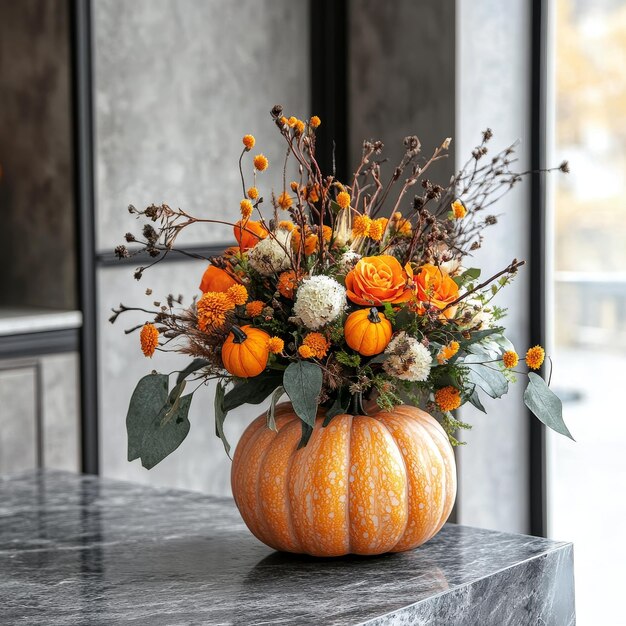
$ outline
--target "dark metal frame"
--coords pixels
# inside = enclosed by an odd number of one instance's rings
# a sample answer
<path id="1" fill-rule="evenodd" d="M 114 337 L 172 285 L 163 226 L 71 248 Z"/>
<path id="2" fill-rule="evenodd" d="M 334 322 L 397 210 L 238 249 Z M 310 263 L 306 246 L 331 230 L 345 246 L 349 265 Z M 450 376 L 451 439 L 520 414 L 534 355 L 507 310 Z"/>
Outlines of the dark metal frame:
<path id="1" fill-rule="evenodd" d="M 312 114 L 318 115 L 322 121 L 322 125 L 316 135 L 316 156 L 322 172 L 333 172 L 333 165 L 336 176 L 339 180 L 348 180 L 349 168 L 348 99 L 348 70 L 349 60 L 348 23 L 348 0 L 310 0 L 310 81 Z"/>
<path id="2" fill-rule="evenodd" d="M 548 0 L 532 0 L 531 39 L 531 120 L 530 165 L 534 172 L 531 178 L 530 201 L 530 255 L 529 331 L 531 344 L 546 344 L 546 243 L 546 174 L 537 171 L 546 167 L 547 79 L 548 29 Z M 529 456 L 530 533 L 539 536 L 547 536 L 546 442 L 545 426 L 529 412 Z"/>
<path id="3" fill-rule="evenodd" d="M 227 247 L 236 245 L 236 241 L 226 243 L 213 245 L 206 245 L 188 246 L 175 251 L 170 252 L 161 262 L 167 263 L 172 262 L 190 261 L 196 259 L 208 259 L 211 257 L 222 255 Z M 99 251 L 96 255 L 96 262 L 98 267 L 113 267 L 123 265 L 132 265 L 136 266 L 145 265 L 153 262 L 157 259 L 151 257 L 143 251 L 126 258 L 119 259 L 112 250 L 107 252 Z"/>
<path id="4" fill-rule="evenodd" d="M 72 64 L 73 78 L 72 85 L 74 129 L 75 195 L 77 219 L 78 284 L 79 303 L 83 318 L 80 336 L 81 411 L 81 467 L 83 472 L 94 474 L 99 473 L 97 354 L 97 298 L 95 260 L 95 234 L 93 138 L 92 63 L 91 0 L 71 0 L 70 5 L 72 33 Z"/>

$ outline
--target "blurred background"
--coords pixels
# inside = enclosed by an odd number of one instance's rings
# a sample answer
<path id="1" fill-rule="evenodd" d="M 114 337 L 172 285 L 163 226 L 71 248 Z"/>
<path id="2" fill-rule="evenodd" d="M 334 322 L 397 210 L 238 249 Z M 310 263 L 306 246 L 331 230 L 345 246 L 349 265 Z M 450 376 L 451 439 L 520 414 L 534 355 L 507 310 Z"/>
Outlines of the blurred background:
<path id="1" fill-rule="evenodd" d="M 454 518 L 460 523 L 575 542 L 578 617 L 581 624 L 617 624 L 621 571 L 626 551 L 618 526 L 626 514 L 624 491 L 626 468 L 618 441 L 624 416 L 620 393 L 626 353 L 626 0 L 392 0 L 309 0 L 0 0 L 0 474 L 40 467 L 97 473 L 110 477 L 229 496 L 229 462 L 214 432 L 211 390 L 197 396 L 190 414 L 191 433 L 178 451 L 150 472 L 126 460 L 125 412 L 136 381 L 153 368 L 166 372 L 181 368 L 179 357 L 157 355 L 150 363 L 141 356 L 137 337 L 124 335 L 124 328 L 145 321 L 141 316 L 109 324 L 110 309 L 121 302 L 150 304 L 172 292 L 191 300 L 207 262 L 171 256 L 138 282 L 132 279 L 137 260 L 117 261 L 112 251 L 137 224 L 126 208 L 164 202 L 200 215 L 229 219 L 237 214 L 239 197 L 238 159 L 242 134 L 253 133 L 270 162 L 280 162 L 283 149 L 268 112 L 276 102 L 296 116 L 320 115 L 319 146 L 322 162 L 330 169 L 333 153 L 339 177 L 353 171 L 363 139 L 382 139 L 391 162 L 401 155 L 404 136 L 417 133 L 426 150 L 453 136 L 452 155 L 436 172 L 444 181 L 465 161 L 486 127 L 494 129 L 493 151 L 519 139 L 520 171 L 570 161 L 570 176 L 531 176 L 499 205 L 500 219 L 475 259 L 489 272 L 498 270 L 516 257 L 529 261 L 512 287 L 502 293 L 499 304 L 508 308 L 508 333 L 520 352 L 537 343 L 546 343 L 555 365 L 551 383 L 564 402 L 565 419 L 577 443 L 547 433 L 524 409 L 521 383 L 505 399 L 489 403 L 487 415 L 465 411 L 462 418 L 475 426 L 458 452 L 459 496 Z M 231 243 L 232 232 L 209 227 L 180 242 L 190 253 L 210 257 Z M 262 406 L 230 413 L 226 428 L 233 443 Z M 280 184 L 281 168 L 269 168 L 267 182 Z"/>

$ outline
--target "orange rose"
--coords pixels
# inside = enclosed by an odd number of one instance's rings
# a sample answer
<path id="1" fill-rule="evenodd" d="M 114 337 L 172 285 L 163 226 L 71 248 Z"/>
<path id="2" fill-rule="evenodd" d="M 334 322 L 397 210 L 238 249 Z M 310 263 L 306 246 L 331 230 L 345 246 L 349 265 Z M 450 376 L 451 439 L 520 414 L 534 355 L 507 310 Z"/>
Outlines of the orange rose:
<path id="1" fill-rule="evenodd" d="M 225 292 L 238 282 L 233 277 L 224 270 L 217 267 L 211 264 L 210 263 L 203 275 L 199 288 L 203 293 L 210 292 Z"/>
<path id="2" fill-rule="evenodd" d="M 415 278 L 417 294 L 417 298 L 420 302 L 429 304 L 439 309 L 443 309 L 459 297 L 459 290 L 458 286 L 450 276 L 444 270 L 431 264 L 425 264 L 419 270 Z M 450 307 L 442 313 L 447 318 L 453 317 L 456 307 Z"/>
<path id="3" fill-rule="evenodd" d="M 248 221 L 244 223 L 240 220 L 233 226 L 234 234 L 241 250 L 241 251 L 245 251 L 255 246 L 259 240 L 264 239 L 268 234 L 267 230 L 257 221 L 248 220 Z"/>
<path id="4" fill-rule="evenodd" d="M 372 257 L 365 257 L 359 260 L 355 267 L 347 275 L 345 281 L 348 297 L 352 302 L 362 305 L 376 306 L 386 303 L 400 303 L 408 301 L 413 295 L 407 284 L 410 268 L 403 269 L 397 259 L 388 255 L 381 255 Z"/>

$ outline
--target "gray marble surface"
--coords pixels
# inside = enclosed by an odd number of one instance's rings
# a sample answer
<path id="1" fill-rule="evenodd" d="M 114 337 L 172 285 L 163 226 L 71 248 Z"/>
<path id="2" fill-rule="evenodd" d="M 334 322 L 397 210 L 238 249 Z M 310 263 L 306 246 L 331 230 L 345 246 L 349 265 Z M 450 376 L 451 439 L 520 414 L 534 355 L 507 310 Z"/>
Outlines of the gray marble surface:
<path id="1" fill-rule="evenodd" d="M 513 624 L 574 625 L 573 552 L 571 544 L 447 524 L 439 535 L 416 551 L 373 558 L 312 559 L 275 553 L 248 534 L 231 500 L 58 472 L 20 474 L 0 479 L 0 623 L 5 624 L 149 624 L 153 626 L 187 624 Z"/>

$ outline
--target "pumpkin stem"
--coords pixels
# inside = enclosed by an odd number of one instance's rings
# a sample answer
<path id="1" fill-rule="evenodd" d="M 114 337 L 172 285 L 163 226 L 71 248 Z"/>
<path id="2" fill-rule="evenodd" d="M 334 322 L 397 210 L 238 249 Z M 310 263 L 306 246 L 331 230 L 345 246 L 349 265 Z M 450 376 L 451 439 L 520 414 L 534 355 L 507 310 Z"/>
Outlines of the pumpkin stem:
<path id="1" fill-rule="evenodd" d="M 380 323 L 381 321 L 378 311 L 376 307 L 371 307 L 370 311 L 368 315 L 368 320 L 372 323 Z"/>
<path id="2" fill-rule="evenodd" d="M 367 415 L 363 407 L 362 399 L 362 392 L 352 393 L 349 408 L 349 413 L 354 416 L 359 415 Z"/>
<path id="3" fill-rule="evenodd" d="M 231 329 L 234 336 L 233 343 L 238 344 L 242 344 L 247 338 L 246 334 L 238 325 L 233 325 Z"/>

